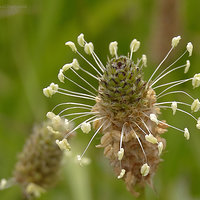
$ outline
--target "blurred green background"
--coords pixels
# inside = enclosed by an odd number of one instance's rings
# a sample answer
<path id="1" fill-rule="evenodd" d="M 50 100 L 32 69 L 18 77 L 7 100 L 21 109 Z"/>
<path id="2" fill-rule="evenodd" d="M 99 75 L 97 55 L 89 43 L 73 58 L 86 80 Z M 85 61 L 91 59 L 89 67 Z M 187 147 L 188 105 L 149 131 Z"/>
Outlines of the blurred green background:
<path id="1" fill-rule="evenodd" d="M 41 90 L 52 82 L 58 83 L 57 76 L 58 71 L 65 63 L 70 62 L 76 55 L 68 48 L 64 46 L 65 41 L 71 40 L 75 42 L 78 35 L 83 32 L 87 41 L 93 41 L 96 52 L 105 64 L 107 59 L 109 42 L 117 40 L 119 44 L 119 49 L 118 53 L 128 55 L 130 41 L 135 38 L 141 41 L 141 47 L 134 58 L 138 57 L 145 53 L 148 58 L 148 67 L 144 76 L 148 78 L 158 64 L 160 60 L 170 47 L 171 37 L 179 35 L 183 38 L 180 44 L 170 58 L 177 58 L 184 50 L 186 44 L 190 40 L 194 45 L 194 51 L 191 59 L 191 69 L 187 75 L 179 71 L 165 79 L 166 82 L 192 76 L 199 71 L 200 55 L 200 36 L 199 13 L 200 1 L 192 0 L 100 0 L 26 0 L 0 0 L 0 135 L 0 178 L 6 178 L 11 177 L 18 153 L 22 150 L 24 142 L 31 132 L 33 124 L 40 122 L 45 119 L 46 112 L 52 109 L 57 103 L 74 100 L 69 98 L 58 95 L 50 99 L 45 98 Z M 148 187 L 146 189 L 146 199 L 179 200 L 200 199 L 200 131 L 195 128 L 195 122 L 190 118 L 178 113 L 173 117 L 170 110 L 165 110 L 161 119 L 165 119 L 170 123 L 181 128 L 188 127 L 191 133 L 191 139 L 187 142 L 181 133 L 170 129 L 164 136 L 167 141 L 167 148 L 162 156 L 164 161 L 160 166 L 154 178 L 155 191 Z M 39 199 L 45 200 L 102 200 L 122 200 L 136 199 L 126 190 L 124 182 L 116 179 L 108 162 L 103 156 L 103 150 L 94 147 L 99 141 L 99 136 L 94 140 L 86 155 L 91 158 L 92 162 L 89 166 L 82 168 L 74 164 L 71 158 L 64 164 L 59 183 Z M 0 192 L 0 200 L 18 200 L 22 199 L 20 188 L 16 186 Z M 77 147 L 77 153 L 83 151 L 91 136 L 86 136 L 80 133 L 74 143 Z M 192 90 L 191 82 L 178 88 L 184 89 L 196 98 L 200 97 L 200 89 Z M 65 87 L 69 89 L 75 87 L 66 81 Z M 185 63 L 186 55 L 179 63 Z M 185 100 L 185 97 L 177 96 L 180 100 Z M 82 65 L 86 64 L 77 57 Z M 199 115 L 195 113 L 196 118 Z"/>

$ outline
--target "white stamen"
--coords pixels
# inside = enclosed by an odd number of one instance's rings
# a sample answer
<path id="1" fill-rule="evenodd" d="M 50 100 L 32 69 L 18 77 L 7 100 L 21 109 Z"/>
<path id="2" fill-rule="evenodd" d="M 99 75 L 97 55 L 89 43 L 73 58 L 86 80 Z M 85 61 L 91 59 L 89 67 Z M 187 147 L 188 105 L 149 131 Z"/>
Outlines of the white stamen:
<path id="1" fill-rule="evenodd" d="M 190 134 L 187 128 L 185 128 L 184 131 L 184 136 L 188 141 L 190 137 Z"/>
<path id="2" fill-rule="evenodd" d="M 85 44 L 84 35 L 82 32 L 77 38 L 77 40 L 78 44 L 82 47 L 84 47 Z"/>
<path id="3" fill-rule="evenodd" d="M 143 176 L 147 176 L 148 175 L 150 170 L 150 166 L 146 163 L 144 164 L 143 164 L 140 171 L 142 175 Z"/>
<path id="4" fill-rule="evenodd" d="M 57 91 L 59 87 L 58 84 L 51 83 L 50 86 L 52 89 L 52 90 L 56 92 Z"/>
<path id="5" fill-rule="evenodd" d="M 92 109 L 90 108 L 89 108 L 81 106 L 74 106 L 76 107 L 72 107 L 66 108 L 60 112 L 59 113 L 58 115 L 60 115 L 66 111 L 73 109 L 79 109 L 77 108 L 84 109 L 89 111 Z"/>
<path id="6" fill-rule="evenodd" d="M 68 80 L 79 87 L 80 88 L 86 91 L 94 96 L 95 96 L 97 95 L 84 87 L 80 85 L 66 76 L 63 77 Z"/>
<path id="7" fill-rule="evenodd" d="M 69 64 L 65 64 L 62 68 L 63 72 L 64 72 L 71 68 L 72 67 L 72 63 L 67 63 Z"/>
<path id="8" fill-rule="evenodd" d="M 121 169 L 120 175 L 116 178 L 120 179 L 124 177 L 123 176 L 125 175 L 126 170 L 125 169 Z"/>
<path id="9" fill-rule="evenodd" d="M 56 143 L 62 151 L 66 151 L 64 150 L 69 151 L 71 150 L 71 147 L 67 140 L 68 139 L 64 139 L 60 141 L 58 140 L 56 140 Z"/>
<path id="10" fill-rule="evenodd" d="M 160 142 L 158 144 L 158 155 L 160 156 L 162 152 L 163 148 L 163 144 L 164 143 Z"/>
<path id="11" fill-rule="evenodd" d="M 146 141 L 151 142 L 149 143 L 156 144 L 157 143 L 157 139 L 151 134 L 147 135 L 145 135 L 145 137 Z"/>
<path id="12" fill-rule="evenodd" d="M 184 91 L 172 91 L 167 93 L 166 93 L 162 95 L 157 98 L 158 99 L 164 96 L 175 93 L 175 94 L 180 93 L 182 93 L 186 95 L 192 99 L 193 101 L 194 99 L 191 95 Z"/>
<path id="13" fill-rule="evenodd" d="M 60 69 L 58 75 L 58 77 L 59 81 L 64 83 L 64 78 L 63 69 Z"/>
<path id="14" fill-rule="evenodd" d="M 187 52 L 187 50 L 180 56 L 172 63 L 159 74 L 154 80 L 155 81 L 156 80 L 169 69 L 177 63 Z M 173 49 L 173 48 L 172 47 L 172 49 Z"/>
<path id="15" fill-rule="evenodd" d="M 143 147 L 141 142 L 139 138 L 133 128 L 131 126 L 132 131 L 133 131 L 138 142 L 141 148 L 146 161 L 147 163 L 147 159 L 146 154 Z"/>
<path id="16" fill-rule="evenodd" d="M 92 65 L 83 55 L 82 57 L 82 53 L 81 55 L 77 50 L 78 55 L 90 65 L 101 77 L 103 75 L 96 69 L 97 68 L 93 66 L 95 65 Z M 97 80 L 98 80 L 98 78 L 86 70 L 80 67 L 80 69 L 91 76 Z M 94 53 L 93 51 L 93 53 L 92 56 Z"/>
<path id="17" fill-rule="evenodd" d="M 91 42 L 87 43 L 86 43 L 84 47 L 84 50 L 86 54 L 91 55 L 93 53 L 94 49 L 93 43 Z"/>
<path id="18" fill-rule="evenodd" d="M 57 92 L 59 87 L 58 86 L 57 84 L 51 83 L 49 87 L 48 85 L 48 87 L 43 89 L 43 93 L 46 97 L 50 97 Z"/>
<path id="19" fill-rule="evenodd" d="M 200 85 L 200 73 L 196 74 L 195 74 L 192 80 L 193 89 L 194 88 L 199 87 Z"/>
<path id="20" fill-rule="evenodd" d="M 142 60 L 144 67 L 147 67 L 147 57 L 144 53 L 142 56 Z"/>
<path id="21" fill-rule="evenodd" d="M 173 102 L 172 102 L 171 106 L 173 113 L 173 115 L 175 115 L 177 108 L 177 102 L 175 101 Z"/>
<path id="22" fill-rule="evenodd" d="M 91 160 L 90 159 L 85 157 L 83 158 L 82 159 L 80 155 L 77 155 L 77 160 L 80 166 L 82 167 L 90 164 L 91 162 Z"/>
<path id="23" fill-rule="evenodd" d="M 200 107 L 200 103 L 198 99 L 195 99 L 191 106 L 191 110 L 194 112 L 195 112 L 199 111 Z"/>
<path id="24" fill-rule="evenodd" d="M 193 48 L 193 46 L 191 42 L 189 42 L 186 47 L 187 51 L 189 52 L 189 56 L 193 55 L 192 54 Z"/>
<path id="25" fill-rule="evenodd" d="M 70 47 L 72 50 L 72 51 L 76 52 L 77 50 L 77 49 L 74 43 L 70 41 L 69 41 L 65 43 L 65 45 Z"/>
<path id="26" fill-rule="evenodd" d="M 121 148 L 120 149 L 118 152 L 118 160 L 121 161 L 124 155 L 124 150 L 125 149 Z"/>
<path id="27" fill-rule="evenodd" d="M 105 121 L 96 131 L 90 140 L 84 151 L 81 156 L 81 159 L 83 157 L 90 145 L 93 140 L 98 133 L 105 123 Z"/>
<path id="28" fill-rule="evenodd" d="M 91 130 L 91 124 L 87 122 L 84 122 L 83 124 L 82 122 L 81 129 L 83 132 L 83 133 L 87 133 L 86 134 L 90 132 Z"/>
<path id="29" fill-rule="evenodd" d="M 60 132 L 58 131 L 56 131 L 52 128 L 54 127 L 48 126 L 47 125 L 47 129 L 52 133 L 56 135 L 60 135 Z"/>
<path id="30" fill-rule="evenodd" d="M 154 82 L 150 85 L 152 86 L 156 84 L 156 83 L 167 75 L 171 73 L 176 70 L 177 70 L 186 66 L 187 65 L 183 65 L 176 67 L 170 70 L 161 76 L 158 76 L 160 77 L 153 81 Z"/>
<path id="31" fill-rule="evenodd" d="M 69 130 L 70 124 L 68 119 L 65 119 L 64 122 L 64 126 L 66 130 Z"/>
<path id="32" fill-rule="evenodd" d="M 134 39 L 133 39 L 130 45 L 130 48 L 131 52 L 135 52 L 139 49 L 140 45 L 140 42 L 138 40 Z"/>
<path id="33" fill-rule="evenodd" d="M 43 192 L 44 193 L 45 193 L 45 189 L 44 189 L 38 185 L 33 183 L 29 183 L 26 188 L 26 192 L 27 194 L 35 196 L 37 198 L 39 198 Z"/>
<path id="34" fill-rule="evenodd" d="M 73 59 L 72 66 L 75 70 L 79 70 L 80 68 L 80 66 L 77 59 Z"/>
<path id="35" fill-rule="evenodd" d="M 190 79 L 181 80 L 176 82 L 175 80 L 176 83 L 168 87 L 158 94 L 157 97 L 161 97 L 159 96 L 161 95 L 167 91 L 168 90 L 176 86 L 180 85 L 193 79 L 194 78 L 188 78 Z M 154 89 L 155 89 L 155 88 L 154 87 Z"/>
<path id="36" fill-rule="evenodd" d="M 1 178 L 0 185 L 0 190 L 2 190 L 6 188 L 7 184 L 7 180 L 3 178 L 2 180 Z"/>
<path id="37" fill-rule="evenodd" d="M 199 129 L 200 129 L 200 122 L 196 124 L 196 128 Z"/>
<path id="38" fill-rule="evenodd" d="M 87 81 L 75 71 L 76 70 L 71 69 L 77 76 L 87 84 L 96 92 L 97 92 L 97 89 Z M 95 76 L 95 78 L 96 78 L 96 77 Z"/>
<path id="39" fill-rule="evenodd" d="M 54 93 L 51 87 L 47 86 L 49 87 L 43 89 L 43 94 L 47 97 L 51 97 Z"/>
<path id="40" fill-rule="evenodd" d="M 147 83 L 147 86 L 149 84 L 155 74 L 164 62 L 168 57 L 172 51 L 173 49 L 173 47 L 172 47 L 164 58 L 160 63 L 153 73 L 152 74 L 149 79 Z M 160 76 L 160 75 L 159 74 L 159 76 Z"/>
<path id="41" fill-rule="evenodd" d="M 172 38 L 172 43 L 171 44 L 174 49 L 178 44 L 181 39 L 181 36 L 177 36 L 177 37 Z"/>
<path id="42" fill-rule="evenodd" d="M 176 110 L 184 113 L 190 116 L 191 117 L 196 121 L 197 119 L 191 114 L 181 109 L 176 108 L 178 109 Z M 158 106 L 161 108 L 170 108 L 171 110 L 171 107 L 169 106 Z M 188 105 L 189 105 L 189 104 L 188 103 Z"/>
<path id="43" fill-rule="evenodd" d="M 184 73 L 187 73 L 189 71 L 190 65 L 190 61 L 188 59 L 186 62 L 186 66 L 184 70 Z"/>
<path id="44" fill-rule="evenodd" d="M 57 115 L 50 120 L 52 120 L 52 124 L 55 129 L 57 129 L 61 124 L 62 119 L 61 118 L 59 115 Z"/>
<path id="45" fill-rule="evenodd" d="M 46 115 L 47 118 L 51 119 L 55 117 L 56 115 L 52 112 L 48 112 Z"/>
<path id="46" fill-rule="evenodd" d="M 58 91 L 58 93 L 63 95 L 68 96 L 79 98 L 87 99 L 91 100 L 95 100 L 95 98 L 94 97 L 90 97 L 87 95 L 86 94 L 82 96 L 83 95 L 78 95 L 74 94 L 66 93 Z M 60 89 L 61 89 L 61 88 L 60 87 Z"/>
<path id="47" fill-rule="evenodd" d="M 157 124 L 158 124 L 158 120 L 155 114 L 150 114 L 150 120 L 156 123 Z"/>
<path id="48" fill-rule="evenodd" d="M 109 45 L 109 49 L 111 56 L 116 56 L 117 57 L 118 44 L 117 41 L 113 41 L 115 42 L 111 42 Z"/>

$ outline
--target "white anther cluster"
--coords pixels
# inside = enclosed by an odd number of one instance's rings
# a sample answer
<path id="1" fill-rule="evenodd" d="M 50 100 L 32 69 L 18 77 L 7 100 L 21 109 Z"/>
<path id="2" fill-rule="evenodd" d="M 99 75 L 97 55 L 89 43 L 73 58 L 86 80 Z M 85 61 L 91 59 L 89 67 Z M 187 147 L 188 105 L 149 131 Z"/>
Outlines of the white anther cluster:
<path id="1" fill-rule="evenodd" d="M 92 161 L 88 158 L 83 158 L 79 155 L 77 155 L 77 160 L 75 161 L 78 161 L 79 165 L 82 167 L 90 164 L 91 162 Z"/>
<path id="2" fill-rule="evenodd" d="M 125 175 L 126 170 L 125 169 L 121 169 L 120 175 L 116 178 L 120 179 L 124 177 L 123 176 Z"/>
<path id="3" fill-rule="evenodd" d="M 189 71 L 190 65 L 190 61 L 188 59 L 186 62 L 186 66 L 184 70 L 184 73 L 187 73 Z"/>
<path id="4" fill-rule="evenodd" d="M 142 60 L 144 67 L 147 67 L 147 57 L 144 53 L 142 56 Z"/>
<path id="5" fill-rule="evenodd" d="M 144 164 L 143 164 L 140 171 L 142 175 L 143 176 L 147 176 L 148 175 L 150 170 L 150 166 L 146 163 Z"/>
<path id="6" fill-rule="evenodd" d="M 172 111 L 173 111 L 173 115 L 175 115 L 177 108 L 177 102 L 175 101 L 173 101 L 171 105 Z"/>
<path id="7" fill-rule="evenodd" d="M 125 149 L 121 148 L 120 149 L 118 152 L 118 160 L 122 160 L 124 155 L 124 150 Z"/>
<path id="8" fill-rule="evenodd" d="M 69 130 L 69 121 L 67 119 L 63 119 L 58 115 L 56 115 L 52 112 L 48 112 L 46 115 L 48 119 L 50 119 L 52 123 L 52 127 L 50 126 L 46 127 L 53 133 L 61 133 L 58 131 L 63 130 L 61 131 L 65 130 Z"/>
<path id="9" fill-rule="evenodd" d="M 172 40 L 171 44 L 174 49 L 178 44 L 181 39 L 181 36 L 177 36 L 177 37 L 172 38 Z"/>
<path id="10" fill-rule="evenodd" d="M 81 131 L 82 129 L 83 133 L 87 133 L 86 134 L 90 132 L 91 130 L 91 124 L 87 122 L 83 122 L 81 125 Z"/>
<path id="11" fill-rule="evenodd" d="M 6 188 L 8 180 L 7 182 L 7 180 L 3 178 L 2 180 L 1 178 L 0 185 L 0 190 L 2 190 Z"/>
<path id="12" fill-rule="evenodd" d="M 198 99 L 195 99 L 192 104 L 191 106 L 191 110 L 194 112 L 195 112 L 199 111 L 200 107 L 200 103 Z"/>
<path id="13" fill-rule="evenodd" d="M 138 40 L 134 39 L 133 39 L 130 45 L 130 48 L 131 52 L 135 52 L 139 49 L 140 45 L 140 42 Z"/>
<path id="14" fill-rule="evenodd" d="M 157 125 L 159 122 L 155 114 L 150 114 L 150 120 L 156 123 Z"/>
<path id="15" fill-rule="evenodd" d="M 200 116 L 197 121 L 196 128 L 199 129 L 200 129 Z"/>
<path id="16" fill-rule="evenodd" d="M 73 59 L 72 66 L 75 70 L 79 70 L 80 68 L 80 66 L 77 59 Z"/>
<path id="17" fill-rule="evenodd" d="M 158 155 L 161 155 L 163 148 L 163 144 L 164 143 L 160 142 L 158 144 Z"/>
<path id="18" fill-rule="evenodd" d="M 189 52 L 189 56 L 193 55 L 192 54 L 193 48 L 193 46 L 191 42 L 189 42 L 186 47 L 187 51 Z"/>
<path id="19" fill-rule="evenodd" d="M 186 128 L 184 130 L 184 136 L 188 141 L 190 137 L 190 135 L 189 130 Z"/>
<path id="20" fill-rule="evenodd" d="M 88 42 L 90 43 L 86 43 L 84 47 L 84 50 L 86 54 L 91 55 L 94 51 L 94 46 L 92 42 Z"/>
<path id="21" fill-rule="evenodd" d="M 77 40 L 78 44 L 82 47 L 84 47 L 85 44 L 84 35 L 82 32 L 77 38 Z"/>
<path id="22" fill-rule="evenodd" d="M 35 196 L 37 198 L 39 198 L 43 192 L 44 193 L 45 193 L 45 189 L 44 189 L 38 185 L 37 185 L 33 183 L 29 183 L 26 188 L 26 192 L 27 194 Z"/>
<path id="23" fill-rule="evenodd" d="M 72 51 L 77 52 L 77 49 L 74 43 L 70 41 L 69 41 L 65 43 L 65 45 L 70 47 L 72 50 Z"/>
<path id="24" fill-rule="evenodd" d="M 156 144 L 157 143 L 157 139 L 150 133 L 149 135 L 145 135 L 145 137 L 146 141 L 151 142 L 149 143 Z"/>
<path id="25" fill-rule="evenodd" d="M 63 69 L 60 69 L 58 75 L 58 77 L 59 81 L 64 83 L 64 78 Z"/>
<path id="26" fill-rule="evenodd" d="M 43 93 L 46 97 L 50 97 L 55 94 L 58 90 L 59 86 L 57 84 L 51 83 L 49 87 L 48 85 L 48 87 L 43 89 Z"/>
<path id="27" fill-rule="evenodd" d="M 118 44 L 115 40 L 113 43 L 112 41 L 109 45 L 109 49 L 111 56 L 117 56 Z"/>
<path id="28" fill-rule="evenodd" d="M 200 86 L 200 73 L 196 74 L 195 74 L 192 80 L 193 89 L 194 88 L 196 88 Z"/>
<path id="29" fill-rule="evenodd" d="M 60 141 L 58 140 L 56 140 L 56 143 L 62 151 L 70 151 L 71 149 L 71 147 L 67 140 L 68 139 L 64 139 Z"/>

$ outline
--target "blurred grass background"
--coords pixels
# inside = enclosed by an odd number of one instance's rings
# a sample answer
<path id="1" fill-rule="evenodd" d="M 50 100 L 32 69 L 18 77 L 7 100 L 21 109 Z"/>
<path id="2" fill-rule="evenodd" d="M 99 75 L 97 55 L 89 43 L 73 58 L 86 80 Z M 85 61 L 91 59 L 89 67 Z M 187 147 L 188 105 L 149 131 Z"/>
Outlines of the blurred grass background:
<path id="1" fill-rule="evenodd" d="M 199 71 L 200 55 L 200 36 L 199 13 L 200 2 L 195 0 L 160 0 L 76 0 L 72 1 L 68 0 L 0 0 L 0 102 L 0 178 L 6 178 L 11 177 L 14 166 L 17 159 L 17 155 L 22 149 L 25 140 L 31 132 L 33 124 L 45 119 L 46 112 L 53 108 L 57 103 L 74 100 L 69 98 L 57 95 L 51 99 L 44 98 L 41 90 L 52 82 L 58 82 L 57 75 L 60 68 L 67 62 L 71 62 L 75 55 L 63 45 L 67 40 L 75 41 L 78 35 L 83 32 L 87 41 L 93 41 L 96 52 L 105 64 L 107 59 L 109 42 L 117 40 L 119 44 L 119 54 L 127 54 L 130 42 L 134 37 L 141 41 L 141 48 L 135 57 L 147 53 L 148 61 L 145 77 L 149 77 L 160 60 L 170 47 L 171 37 L 182 34 L 182 43 L 175 51 L 171 57 L 176 57 L 182 53 L 187 42 L 191 41 L 194 45 L 194 54 L 191 58 L 191 69 L 187 75 L 178 72 L 166 78 L 166 82 L 192 76 Z M 167 148 L 163 156 L 164 162 L 160 164 L 159 169 L 154 178 L 155 191 L 146 188 L 146 199 L 178 200 L 200 199 L 199 185 L 200 181 L 200 137 L 199 132 L 195 127 L 195 123 L 191 119 L 179 114 L 172 118 L 171 112 L 166 110 L 162 116 L 170 123 L 183 128 L 187 126 L 191 133 L 191 139 L 187 142 L 180 133 L 171 129 L 164 136 L 167 141 Z M 92 159 L 91 165 L 83 168 L 76 166 L 70 158 L 64 165 L 60 181 L 55 188 L 50 189 L 47 194 L 43 195 L 40 199 L 45 200 L 94 200 L 111 200 L 134 199 L 126 189 L 124 183 L 116 179 L 108 162 L 103 156 L 103 151 L 92 147 L 100 141 L 98 136 L 87 151 L 87 156 Z M 0 200 L 18 200 L 22 199 L 20 190 L 17 186 L 0 192 Z M 77 153 L 82 152 L 91 136 L 84 136 L 80 133 L 74 143 Z M 191 93 L 195 98 L 199 97 L 200 89 L 192 90 L 192 85 L 189 83 L 179 87 Z M 67 82 L 63 87 L 71 88 L 75 87 Z M 79 59 L 81 65 L 86 64 Z M 185 63 L 184 58 L 180 63 Z"/>

